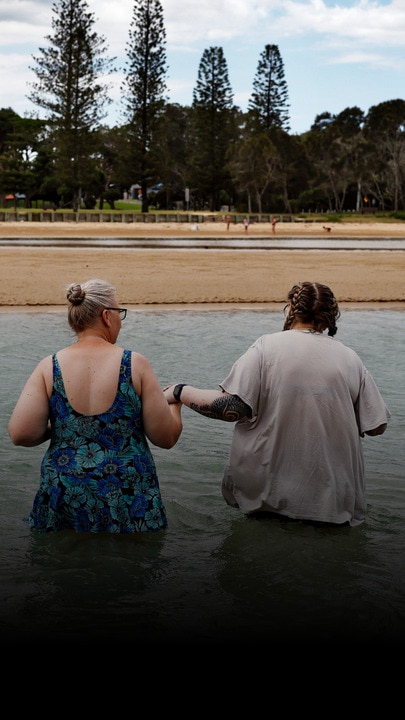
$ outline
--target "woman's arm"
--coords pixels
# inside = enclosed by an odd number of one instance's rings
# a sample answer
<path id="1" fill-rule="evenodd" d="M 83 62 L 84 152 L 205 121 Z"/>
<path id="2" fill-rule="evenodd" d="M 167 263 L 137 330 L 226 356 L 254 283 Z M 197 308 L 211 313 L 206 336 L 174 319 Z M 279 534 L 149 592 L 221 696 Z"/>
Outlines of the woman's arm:
<path id="1" fill-rule="evenodd" d="M 49 399 L 47 387 L 47 378 L 52 378 L 52 359 L 49 355 L 39 363 L 27 381 L 16 404 L 8 424 L 8 430 L 10 438 L 14 445 L 29 447 L 36 446 L 50 439 L 49 412 Z"/>
<path id="2" fill-rule="evenodd" d="M 375 436 L 382 435 L 385 431 L 387 427 L 387 423 L 383 423 L 377 427 L 365 432 L 366 435 L 371 436 Z"/>
<path id="3" fill-rule="evenodd" d="M 138 390 L 138 377 L 140 381 L 140 393 L 142 401 L 142 413 L 144 429 L 147 438 L 156 446 L 168 449 L 174 446 L 180 437 L 182 431 L 181 406 L 180 402 L 169 406 L 157 378 L 149 362 L 142 354 L 132 352 L 133 364 L 133 383 Z"/>
<path id="4" fill-rule="evenodd" d="M 235 422 L 250 419 L 252 415 L 251 409 L 239 396 L 230 394 L 223 391 L 196 388 L 189 385 L 184 385 L 181 392 L 180 402 L 200 414 L 213 419 L 217 419 L 229 422 Z M 164 389 L 164 393 L 168 403 L 175 403 L 177 402 L 173 395 L 176 385 L 172 385 Z"/>

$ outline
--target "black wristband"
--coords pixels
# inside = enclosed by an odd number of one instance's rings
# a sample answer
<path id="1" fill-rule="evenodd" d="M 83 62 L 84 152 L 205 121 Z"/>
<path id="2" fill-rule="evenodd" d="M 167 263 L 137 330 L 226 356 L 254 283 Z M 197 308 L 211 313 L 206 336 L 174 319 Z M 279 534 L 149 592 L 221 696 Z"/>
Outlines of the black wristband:
<path id="1" fill-rule="evenodd" d="M 180 403 L 180 399 L 183 388 L 187 385 L 185 384 L 178 384 L 174 387 L 173 391 L 173 395 L 176 401 Z"/>

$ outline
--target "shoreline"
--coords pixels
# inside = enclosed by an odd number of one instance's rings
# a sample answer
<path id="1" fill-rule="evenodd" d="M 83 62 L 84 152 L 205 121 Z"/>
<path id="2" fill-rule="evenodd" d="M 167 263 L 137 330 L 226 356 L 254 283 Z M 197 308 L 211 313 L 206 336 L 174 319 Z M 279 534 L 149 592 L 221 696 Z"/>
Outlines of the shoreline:
<path id="1" fill-rule="evenodd" d="M 372 221 L 356 222 L 321 222 L 298 220 L 292 222 L 278 222 L 274 229 L 271 223 L 251 223 L 246 233 L 242 223 L 232 223 L 228 231 L 226 223 L 221 221 L 196 223 L 170 222 L 141 222 L 137 223 L 115 222 L 77 222 L 73 221 L 57 222 L 44 222 L 10 221 L 0 222 L 0 238 L 22 238 L 27 237 L 38 238 L 43 237 L 54 238 L 107 237 L 136 238 L 145 237 L 154 238 L 175 237 L 179 238 L 192 237 L 208 237 L 249 238 L 260 237 L 265 238 L 290 237 L 311 237 L 382 238 L 392 237 L 405 239 L 405 223 L 393 221 L 385 222 Z"/>
<path id="2" fill-rule="evenodd" d="M 191 309 L 218 309 L 233 310 L 248 305 L 250 309 L 269 308 L 285 301 L 286 294 L 294 283 L 304 280 L 313 280 L 330 286 L 340 304 L 405 309 L 405 223 L 336 223 L 327 234 L 317 223 L 279 223 L 274 234 L 270 224 L 251 225 L 246 235 L 243 226 L 227 231 L 225 222 L 204 223 L 194 236 L 188 223 L 131 224 L 125 229 L 122 224 L 74 223 L 0 223 L 0 309 L 8 312 L 12 309 L 49 310 L 66 309 L 65 288 L 71 282 L 82 282 L 92 277 L 106 278 L 117 287 L 117 297 L 120 305 L 134 310 Z M 100 237 L 123 238 L 181 238 L 189 241 L 191 246 L 169 247 L 156 244 L 152 247 L 133 247 L 126 245 L 104 247 Z M 288 238 L 306 238 L 306 242 L 293 248 L 250 245 L 249 240 L 257 237 L 268 240 L 280 237 Z M 240 246 L 216 247 L 214 242 L 205 247 L 192 242 L 196 238 L 202 239 L 202 230 L 212 238 L 238 238 Z M 333 234 L 356 241 L 350 249 L 334 249 Z M 58 247 L 58 238 L 84 238 L 94 240 L 89 246 L 73 243 Z M 46 244 L 26 245 L 14 244 L 9 238 L 43 238 Z M 317 237 L 325 242 L 326 235 L 330 246 L 308 250 L 309 239 Z M 385 249 L 386 238 L 404 239 L 403 249 Z M 365 238 L 373 238 L 372 249 L 361 249 Z"/>
<path id="3" fill-rule="evenodd" d="M 271 302 L 266 303 L 178 303 L 125 305 L 129 313 L 188 313 L 219 312 L 235 313 L 244 312 L 256 312 L 281 313 L 284 307 L 285 301 L 278 303 Z M 343 311 L 393 311 L 400 312 L 405 311 L 405 302 L 351 302 L 339 301 L 339 308 Z M 23 304 L 10 306 L 0 305 L 0 313 L 51 314 L 67 314 L 67 305 L 29 305 Z"/>

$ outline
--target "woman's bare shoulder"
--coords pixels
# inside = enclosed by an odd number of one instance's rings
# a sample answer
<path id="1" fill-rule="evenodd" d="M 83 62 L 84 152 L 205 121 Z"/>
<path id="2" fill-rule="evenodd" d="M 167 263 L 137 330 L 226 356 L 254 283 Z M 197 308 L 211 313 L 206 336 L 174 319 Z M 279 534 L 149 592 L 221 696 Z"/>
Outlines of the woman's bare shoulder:
<path id="1" fill-rule="evenodd" d="M 50 367 L 52 367 L 52 362 L 53 356 L 52 354 L 46 356 L 39 361 L 36 366 L 35 370 L 42 372 L 49 370 Z"/>

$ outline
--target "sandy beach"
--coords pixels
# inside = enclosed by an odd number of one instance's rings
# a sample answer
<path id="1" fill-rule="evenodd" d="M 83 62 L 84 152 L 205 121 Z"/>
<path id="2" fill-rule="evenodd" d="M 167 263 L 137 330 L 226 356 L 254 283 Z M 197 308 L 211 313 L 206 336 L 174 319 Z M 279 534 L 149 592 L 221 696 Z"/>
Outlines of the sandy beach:
<path id="1" fill-rule="evenodd" d="M 381 249 L 379 242 L 387 238 L 403 239 L 405 248 L 405 223 L 329 223 L 325 225 L 309 222 L 278 223 L 274 233 L 270 223 L 251 224 L 246 234 L 242 224 L 233 225 L 227 230 L 225 222 L 209 222 L 196 226 L 185 223 L 70 223 L 6 222 L 0 224 L 0 306 L 1 310 L 57 308 L 65 307 L 65 288 L 68 283 L 98 277 L 106 279 L 116 285 L 119 304 L 131 308 L 144 307 L 155 310 L 160 306 L 173 308 L 188 305 L 204 309 L 225 304 L 226 308 L 252 304 L 257 307 L 284 302 L 287 291 L 298 280 L 313 280 L 330 285 L 341 303 L 381 304 L 385 307 L 405 308 L 405 252 L 401 249 L 389 250 Z M 194 239 L 238 238 L 244 240 L 243 249 L 206 247 L 124 247 L 103 247 L 95 242 L 93 246 L 79 246 L 84 238 L 128 238 L 190 238 L 190 246 Z M 357 238 L 356 249 L 250 249 L 248 244 L 256 238 Z M 375 239 L 375 249 L 361 249 L 361 243 L 366 237 Z M 24 239 L 37 239 L 37 245 L 20 245 L 15 242 Z M 73 245 L 57 245 L 60 239 L 78 240 Z"/>

